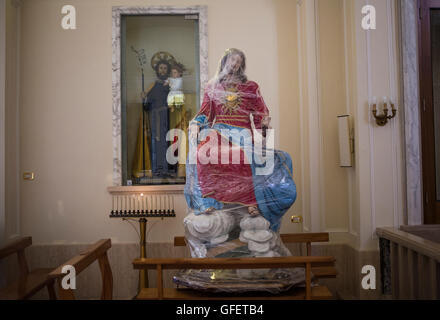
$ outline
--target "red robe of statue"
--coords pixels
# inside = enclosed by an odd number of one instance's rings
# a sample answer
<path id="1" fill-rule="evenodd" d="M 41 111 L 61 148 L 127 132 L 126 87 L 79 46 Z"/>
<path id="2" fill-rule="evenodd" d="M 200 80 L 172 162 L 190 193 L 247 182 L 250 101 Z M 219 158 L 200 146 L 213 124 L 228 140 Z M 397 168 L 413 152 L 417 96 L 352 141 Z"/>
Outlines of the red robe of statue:
<path id="1" fill-rule="evenodd" d="M 232 164 L 232 144 L 219 134 L 221 129 L 252 130 L 253 124 L 255 129 L 261 129 L 263 119 L 269 115 L 268 110 L 260 93 L 257 83 L 250 81 L 244 83 L 236 83 L 232 85 L 217 83 L 208 85 L 206 89 L 203 103 L 200 110 L 195 119 L 201 126 L 216 130 L 218 145 L 218 164 L 202 164 L 198 155 L 197 169 L 199 181 L 203 197 L 212 198 L 224 203 L 236 203 L 249 206 L 258 204 L 255 195 L 251 164 L 245 163 L 245 151 L 240 147 L 240 164 Z M 229 144 L 229 164 L 222 164 L 220 143 Z M 198 145 L 197 151 L 206 152 L 205 144 L 210 143 L 209 137 Z M 249 162 L 254 161 L 249 158 Z"/>

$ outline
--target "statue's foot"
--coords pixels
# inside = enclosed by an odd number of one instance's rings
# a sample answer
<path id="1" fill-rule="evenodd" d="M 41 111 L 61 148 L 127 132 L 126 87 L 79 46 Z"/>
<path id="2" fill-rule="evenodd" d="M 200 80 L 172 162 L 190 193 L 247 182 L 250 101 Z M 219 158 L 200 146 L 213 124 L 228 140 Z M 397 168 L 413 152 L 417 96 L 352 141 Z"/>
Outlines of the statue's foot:
<path id="1" fill-rule="evenodd" d="M 251 216 L 258 216 L 260 213 L 259 209 L 257 208 L 259 207 L 254 206 L 250 206 L 249 208 L 248 206 L 248 211 Z"/>

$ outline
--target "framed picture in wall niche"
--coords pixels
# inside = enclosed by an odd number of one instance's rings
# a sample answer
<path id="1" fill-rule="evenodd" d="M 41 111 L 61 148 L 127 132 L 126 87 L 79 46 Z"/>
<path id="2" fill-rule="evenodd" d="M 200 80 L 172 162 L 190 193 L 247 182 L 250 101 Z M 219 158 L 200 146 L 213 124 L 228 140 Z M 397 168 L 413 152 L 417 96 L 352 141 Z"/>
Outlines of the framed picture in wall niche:
<path id="1" fill-rule="evenodd" d="M 113 87 L 114 185 L 158 185 L 185 184 L 185 163 L 188 149 L 187 132 L 189 122 L 197 112 L 200 106 L 203 87 L 207 80 L 206 29 L 206 8 L 200 6 L 183 8 L 165 7 L 113 7 Z"/>

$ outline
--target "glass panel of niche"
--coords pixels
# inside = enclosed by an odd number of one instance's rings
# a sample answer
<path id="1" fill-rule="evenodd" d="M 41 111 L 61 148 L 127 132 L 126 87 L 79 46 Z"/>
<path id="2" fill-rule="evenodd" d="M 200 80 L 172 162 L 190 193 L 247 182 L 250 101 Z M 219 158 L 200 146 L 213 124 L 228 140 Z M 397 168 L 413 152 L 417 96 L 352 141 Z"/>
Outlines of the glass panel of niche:
<path id="1" fill-rule="evenodd" d="M 199 23 L 197 14 L 175 14 L 171 15 L 121 15 L 121 93 L 122 185 L 133 185 L 185 184 L 185 162 L 188 145 L 186 136 L 188 124 L 199 108 L 200 100 Z"/>

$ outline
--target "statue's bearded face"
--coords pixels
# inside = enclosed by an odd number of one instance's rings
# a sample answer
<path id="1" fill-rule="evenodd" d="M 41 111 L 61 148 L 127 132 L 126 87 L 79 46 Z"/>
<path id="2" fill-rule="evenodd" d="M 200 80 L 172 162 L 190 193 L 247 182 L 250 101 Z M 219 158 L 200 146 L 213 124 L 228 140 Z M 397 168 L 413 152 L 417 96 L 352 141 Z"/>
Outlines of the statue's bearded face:
<path id="1" fill-rule="evenodd" d="M 225 66 L 226 72 L 229 74 L 237 74 L 242 66 L 243 62 L 243 61 L 242 57 L 238 54 L 234 54 L 229 57 Z"/>
<path id="2" fill-rule="evenodd" d="M 160 65 L 159 63 L 157 70 L 157 74 L 158 78 L 162 80 L 166 80 L 168 78 L 169 74 L 169 69 L 167 65 L 162 63 Z"/>

